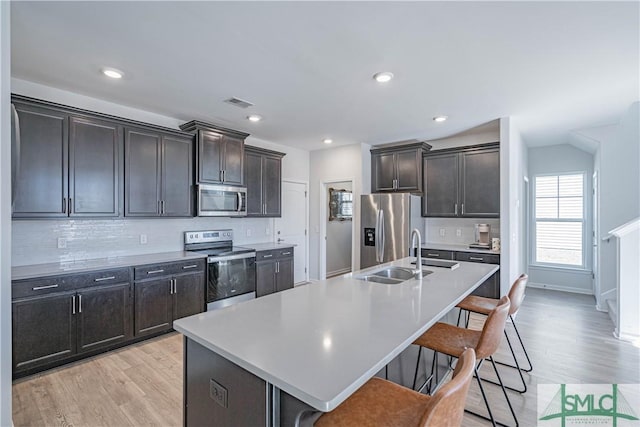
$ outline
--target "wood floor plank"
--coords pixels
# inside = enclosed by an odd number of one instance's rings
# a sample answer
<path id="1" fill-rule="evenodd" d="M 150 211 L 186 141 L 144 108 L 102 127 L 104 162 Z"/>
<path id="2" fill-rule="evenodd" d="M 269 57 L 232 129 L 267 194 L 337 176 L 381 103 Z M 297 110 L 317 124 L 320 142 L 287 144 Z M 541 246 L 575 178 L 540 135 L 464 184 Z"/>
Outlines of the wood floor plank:
<path id="1" fill-rule="evenodd" d="M 14 382 L 13 389 L 13 419 L 15 426 L 90 426 L 180 426 L 182 422 L 182 362 L 183 343 L 181 334 L 172 333 L 47 372 Z M 612 337 L 613 326 L 607 314 L 596 311 L 594 297 L 539 289 L 527 289 L 527 295 L 515 320 L 534 365 L 534 371 L 523 375 L 529 390 L 526 394 L 508 392 L 522 427 L 537 425 L 537 385 L 567 383 L 640 383 L 640 349 Z M 513 425 L 501 391 L 497 386 L 486 384 L 485 389 L 497 419 Z M 467 401 L 467 407 L 480 412 L 486 411 L 477 384 L 473 381 Z M 520 378 L 514 369 L 500 366 L 499 371 L 505 383 L 519 387 Z M 486 426 L 490 424 L 471 415 L 465 414 L 463 425 L 467 427 Z M 495 359 L 511 363 L 511 355 L 504 340 Z M 521 361 L 525 360 L 510 324 L 507 329 Z M 482 327 L 483 317 L 472 317 L 470 326 L 477 329 Z M 482 367 L 481 375 L 495 376 L 489 363 Z"/>

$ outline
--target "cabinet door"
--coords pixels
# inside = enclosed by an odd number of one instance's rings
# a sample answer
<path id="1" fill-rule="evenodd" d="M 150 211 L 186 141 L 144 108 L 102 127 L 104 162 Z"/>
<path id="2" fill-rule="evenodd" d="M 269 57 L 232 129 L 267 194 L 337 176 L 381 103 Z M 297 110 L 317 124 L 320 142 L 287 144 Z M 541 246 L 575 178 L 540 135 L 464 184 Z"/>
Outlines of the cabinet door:
<path id="1" fill-rule="evenodd" d="M 372 181 L 372 192 L 385 191 L 394 191 L 394 181 L 396 177 L 394 153 L 382 153 L 380 154 L 376 154 L 372 156 L 373 160 Z"/>
<path id="2" fill-rule="evenodd" d="M 14 301 L 12 305 L 12 345 L 13 359 L 12 366 L 14 371 L 21 371 L 40 366 L 70 357 L 76 353 L 76 339 L 75 292 L 67 292 Z"/>
<path id="3" fill-rule="evenodd" d="M 277 261 L 278 267 L 276 277 L 276 292 L 282 291 L 288 289 L 293 288 L 294 280 L 293 274 L 294 270 L 294 262 L 293 258 L 283 258 Z"/>
<path id="4" fill-rule="evenodd" d="M 222 183 L 223 151 L 223 135 L 208 131 L 198 131 L 198 182 L 207 183 Z"/>
<path id="5" fill-rule="evenodd" d="M 205 307 L 204 273 L 188 274 L 174 277 L 175 283 L 174 306 L 174 319 L 177 319 L 203 312 Z"/>
<path id="6" fill-rule="evenodd" d="M 164 136 L 162 146 L 162 182 L 161 211 L 163 216 L 182 217 L 189 217 L 193 216 L 193 191 L 192 148 L 193 144 L 191 139 L 169 136 Z"/>
<path id="7" fill-rule="evenodd" d="M 224 144 L 224 167 L 223 165 L 224 173 L 223 180 L 225 184 L 243 185 L 243 171 L 244 149 L 244 140 L 240 138 L 236 138 L 227 136 L 223 136 Z"/>
<path id="8" fill-rule="evenodd" d="M 161 279 L 152 280 L 141 282 L 135 282 L 134 286 L 135 290 L 135 310 L 134 314 L 135 324 L 135 336 L 142 336 L 168 330 L 172 328 L 173 313 L 171 287 L 171 282 L 170 278 L 163 278 Z"/>
<path id="9" fill-rule="evenodd" d="M 133 337 L 133 325 L 132 320 L 133 316 L 131 300 L 131 283 L 121 283 L 112 285 L 85 289 L 77 293 L 78 304 L 77 313 L 77 337 L 78 353 L 106 347 L 126 341 Z"/>
<path id="10" fill-rule="evenodd" d="M 160 135 L 139 130 L 127 129 L 125 133 L 125 216 L 160 216 L 160 208 L 159 204 L 160 196 L 160 173 L 161 139 Z"/>
<path id="11" fill-rule="evenodd" d="M 276 261 L 262 261 L 260 262 L 256 262 L 256 297 L 260 297 L 266 295 L 276 292 Z"/>
<path id="12" fill-rule="evenodd" d="M 263 202 L 265 205 L 265 216 L 272 217 L 281 217 L 281 159 L 273 157 L 265 156 L 263 160 Z"/>
<path id="13" fill-rule="evenodd" d="M 245 183 L 247 187 L 247 195 L 246 200 L 247 216 L 259 217 L 264 215 L 263 188 L 263 172 L 262 168 L 263 164 L 263 157 L 264 156 L 247 151 L 245 157 Z"/>
<path id="14" fill-rule="evenodd" d="M 120 182 L 120 171 L 121 135 L 119 126 L 111 122 L 85 118 L 71 117 L 70 122 L 69 167 L 69 216 L 115 217 L 119 216 Z"/>
<path id="15" fill-rule="evenodd" d="M 423 157 L 424 192 L 423 201 L 423 216 L 434 217 L 453 217 L 460 213 L 460 206 L 458 206 L 458 154 L 454 153 L 434 156 Z"/>
<path id="16" fill-rule="evenodd" d="M 500 178 L 499 149 L 487 149 L 462 153 L 461 170 L 461 215 L 465 217 L 499 217 L 500 209 Z"/>
<path id="17" fill-rule="evenodd" d="M 396 152 L 396 171 L 397 185 L 396 190 L 403 191 L 413 191 L 422 192 L 422 176 L 421 172 L 422 160 L 421 151 L 416 149 L 409 150 Z"/>
<path id="18" fill-rule="evenodd" d="M 34 217 L 67 217 L 68 177 L 68 116 L 62 112 L 41 108 L 28 106 L 17 103 L 15 105 L 20 124 L 21 149 L 19 163 L 19 171 L 16 181 L 16 195 L 13 210 L 13 217 L 19 218 Z"/>

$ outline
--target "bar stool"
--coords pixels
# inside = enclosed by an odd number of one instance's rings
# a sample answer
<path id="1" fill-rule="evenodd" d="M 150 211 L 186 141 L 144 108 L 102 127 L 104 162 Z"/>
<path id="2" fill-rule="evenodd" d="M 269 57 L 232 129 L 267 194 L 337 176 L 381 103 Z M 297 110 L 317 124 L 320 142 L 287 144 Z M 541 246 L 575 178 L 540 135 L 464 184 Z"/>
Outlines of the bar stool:
<path id="1" fill-rule="evenodd" d="M 370 380 L 334 410 L 324 414 L 313 425 L 317 427 L 390 426 L 418 426 L 425 427 L 460 426 L 462 421 L 466 397 L 474 370 L 476 361 L 474 349 L 467 349 L 461 355 L 453 375 L 453 379 L 442 387 L 432 396 L 419 393 L 394 383 L 375 377 Z"/>
<path id="2" fill-rule="evenodd" d="M 467 329 L 444 323 L 438 322 L 428 330 L 413 343 L 419 346 L 430 349 L 435 350 L 434 360 L 438 353 L 458 358 L 466 348 L 474 348 L 479 361 L 475 367 L 474 371 L 489 417 L 469 411 L 467 412 L 492 422 L 493 426 L 505 424 L 496 422 L 487 399 L 478 371 L 485 359 L 489 359 L 493 367 L 514 420 L 516 427 L 519 425 L 517 418 L 492 356 L 499 347 L 501 335 L 504 330 L 507 316 L 509 312 L 510 304 L 509 297 L 504 296 L 489 314 L 481 331 Z M 414 383 L 417 376 L 418 363 L 417 363 Z"/>
<path id="3" fill-rule="evenodd" d="M 522 393 L 527 392 L 527 386 L 522 372 L 531 372 L 533 368 L 530 359 L 515 323 L 513 316 L 518 310 L 524 298 L 524 294 L 528 278 L 527 274 L 521 274 L 512 285 L 508 295 L 511 302 L 511 306 L 509 312 L 510 319 L 524 353 L 529 366 L 529 369 L 521 368 L 518 361 L 505 327 L 504 333 L 515 364 L 516 365 L 495 361 L 499 364 L 517 369 L 520 376 L 523 387 L 522 389 L 518 389 L 506 386 L 506 388 Z M 467 312 L 466 319 L 467 327 L 469 319 L 469 312 L 487 315 L 498 305 L 498 299 L 482 297 L 470 295 L 461 301 L 457 306 L 460 310 L 458 318 L 458 325 L 460 320 L 460 316 L 463 310 Z M 488 380 L 484 380 L 493 384 L 498 383 Z"/>

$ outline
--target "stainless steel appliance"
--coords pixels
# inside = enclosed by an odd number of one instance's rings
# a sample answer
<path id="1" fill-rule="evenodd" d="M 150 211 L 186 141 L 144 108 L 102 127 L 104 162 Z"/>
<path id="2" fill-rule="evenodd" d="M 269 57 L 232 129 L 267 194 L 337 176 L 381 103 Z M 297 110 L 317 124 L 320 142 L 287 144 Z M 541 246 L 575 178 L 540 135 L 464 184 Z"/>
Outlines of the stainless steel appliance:
<path id="1" fill-rule="evenodd" d="M 241 187 L 222 185 L 199 184 L 197 188 L 198 195 L 197 200 L 197 210 L 198 216 L 223 216 L 227 217 L 246 216 L 246 199 L 247 191 L 246 187 Z"/>
<path id="2" fill-rule="evenodd" d="M 410 233 L 413 228 L 423 229 L 421 214 L 421 198 L 407 193 L 377 193 L 361 196 L 361 226 L 362 230 L 360 248 L 360 267 L 364 268 L 410 256 Z"/>
<path id="3" fill-rule="evenodd" d="M 233 230 L 220 230 L 194 231 L 185 232 L 185 250 L 206 254 L 208 262 L 206 294 L 207 310 L 211 310 L 224 307 L 256 297 L 256 269 L 255 260 L 256 254 L 254 249 L 233 246 Z"/>
<path id="4" fill-rule="evenodd" d="M 489 224 L 475 224 L 475 237 L 476 241 L 468 246 L 470 248 L 487 249 L 491 249 L 491 243 L 490 232 L 491 228 Z"/>

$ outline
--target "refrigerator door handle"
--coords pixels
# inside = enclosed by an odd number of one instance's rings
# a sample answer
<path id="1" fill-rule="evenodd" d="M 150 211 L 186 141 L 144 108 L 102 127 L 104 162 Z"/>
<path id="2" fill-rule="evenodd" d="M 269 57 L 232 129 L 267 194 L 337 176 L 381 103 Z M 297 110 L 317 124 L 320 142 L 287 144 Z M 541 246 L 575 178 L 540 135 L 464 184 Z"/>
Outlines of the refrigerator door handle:
<path id="1" fill-rule="evenodd" d="M 378 262 L 382 263 L 384 260 L 385 237 L 384 222 L 384 211 L 380 209 L 379 214 L 380 221 L 379 230 L 379 235 L 377 239 L 375 240 L 380 241 L 379 248 L 379 257 Z"/>

